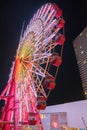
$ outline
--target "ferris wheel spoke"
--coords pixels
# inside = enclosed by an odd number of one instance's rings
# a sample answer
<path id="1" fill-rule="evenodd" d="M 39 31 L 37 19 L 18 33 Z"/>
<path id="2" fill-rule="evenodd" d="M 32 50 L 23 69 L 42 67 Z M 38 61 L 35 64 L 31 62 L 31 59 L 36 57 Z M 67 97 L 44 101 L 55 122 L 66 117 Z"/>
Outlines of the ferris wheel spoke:
<path id="1" fill-rule="evenodd" d="M 30 69 L 29 72 L 32 72 L 33 75 L 34 73 L 42 77 L 45 77 L 45 75 L 42 70 L 43 69 L 39 69 L 36 64 L 36 67 L 34 64 L 31 71 Z"/>
<path id="2" fill-rule="evenodd" d="M 38 88 L 37 89 L 37 93 L 41 94 L 42 95 L 47 98 L 47 96 L 45 90 L 44 90 L 42 85 Z"/>
<path id="3" fill-rule="evenodd" d="M 52 38 L 56 35 L 54 34 L 58 32 L 58 29 L 56 29 L 54 33 L 46 39 L 44 40 L 43 41 L 40 47 L 37 47 L 36 51 L 34 52 L 36 53 L 42 48 L 43 51 L 45 49 L 43 48 L 49 46 L 50 48 L 50 44 L 49 44 L 47 44 L 51 42 Z M 53 48 L 57 45 L 53 43 L 50 43 L 53 44 L 54 45 Z"/>
<path id="4" fill-rule="evenodd" d="M 39 76 L 35 75 L 35 77 L 32 77 L 36 79 L 34 81 L 33 79 L 33 84 L 36 89 L 37 95 L 38 93 L 43 95 L 46 97 L 47 97 L 46 94 L 46 93 L 43 88 L 42 83 L 42 81 Z"/>
<path id="5" fill-rule="evenodd" d="M 44 31 L 46 32 L 50 31 L 50 27 L 51 29 L 53 25 L 54 28 L 54 24 L 55 25 L 59 22 L 57 21 L 59 20 L 55 19 L 48 25 L 47 29 L 46 27 Z"/>
<path id="6" fill-rule="evenodd" d="M 55 15 L 55 10 L 53 9 L 49 14 L 47 18 L 44 23 L 45 27 L 48 22 L 51 23 L 50 21 L 52 21 Z"/>
<path id="7" fill-rule="evenodd" d="M 35 54 L 43 53 L 44 50 L 46 53 L 50 53 L 53 48 L 54 50 L 55 46 L 58 46 L 52 41 L 48 44 L 43 44 L 37 49 L 36 50 L 34 53 Z"/>
<path id="8" fill-rule="evenodd" d="M 34 57 L 32 61 L 30 62 L 35 62 L 36 63 L 38 61 L 43 60 L 47 58 L 48 59 L 51 55 L 51 53 L 49 53 L 43 52 L 45 53 L 40 53 L 39 55 L 39 53 L 34 55 Z M 44 62 L 45 64 L 45 61 Z"/>
<path id="9" fill-rule="evenodd" d="M 50 45 L 45 46 L 46 52 L 49 53 L 50 52 L 55 48 L 56 44 L 52 41 L 48 44 Z"/>
<path id="10" fill-rule="evenodd" d="M 44 71 L 45 77 L 48 76 L 54 78 L 53 75 L 52 75 L 46 70 L 40 66 L 37 68 L 42 69 L 43 73 Z"/>
<path id="11" fill-rule="evenodd" d="M 50 3 L 48 7 L 48 5 L 45 6 L 43 12 L 40 17 L 43 19 L 41 20 L 46 20 L 46 18 L 52 6 Z"/>

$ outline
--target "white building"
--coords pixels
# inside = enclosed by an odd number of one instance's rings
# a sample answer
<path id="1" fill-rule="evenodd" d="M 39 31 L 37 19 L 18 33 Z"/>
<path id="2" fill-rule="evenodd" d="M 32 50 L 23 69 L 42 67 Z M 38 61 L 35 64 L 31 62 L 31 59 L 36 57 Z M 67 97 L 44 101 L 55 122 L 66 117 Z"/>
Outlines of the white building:
<path id="1" fill-rule="evenodd" d="M 50 106 L 49 106 L 44 110 L 40 112 L 43 114 L 43 118 L 42 120 L 44 128 L 44 130 L 58 130 L 58 128 L 56 129 L 52 129 L 51 126 L 51 114 L 56 114 L 54 113 L 58 114 L 56 113 L 66 112 L 67 114 L 67 123 L 68 127 L 79 128 L 86 129 L 87 129 L 87 128 L 86 128 L 87 126 L 87 100 L 82 100 L 82 101 L 67 103 L 58 105 Z M 86 126 L 85 125 L 86 123 Z"/>

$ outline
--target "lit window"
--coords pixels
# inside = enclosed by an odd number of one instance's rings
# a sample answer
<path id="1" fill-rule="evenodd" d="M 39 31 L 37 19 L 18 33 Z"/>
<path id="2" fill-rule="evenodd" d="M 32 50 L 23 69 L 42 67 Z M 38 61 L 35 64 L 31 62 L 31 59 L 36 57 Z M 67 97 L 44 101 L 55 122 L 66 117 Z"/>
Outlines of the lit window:
<path id="1" fill-rule="evenodd" d="M 75 46 L 75 44 L 73 43 L 74 48 Z"/>
<path id="2" fill-rule="evenodd" d="M 75 53 L 77 51 L 76 47 L 75 49 Z"/>
<path id="3" fill-rule="evenodd" d="M 81 49 L 82 47 L 83 46 L 78 47 Z"/>
<path id="4" fill-rule="evenodd" d="M 81 62 L 77 61 L 77 65 L 78 64 Z"/>
<path id="5" fill-rule="evenodd" d="M 87 33 L 85 36 L 87 37 Z"/>
<path id="6" fill-rule="evenodd" d="M 84 35 L 82 34 L 84 33 L 80 33 L 80 36 Z"/>
<path id="7" fill-rule="evenodd" d="M 85 90 L 84 95 L 87 95 L 87 91 L 86 92 Z"/>
<path id="8" fill-rule="evenodd" d="M 85 53 L 83 52 L 85 51 L 81 51 L 81 54 Z"/>
<path id="9" fill-rule="evenodd" d="M 85 59 L 83 62 L 83 64 L 86 64 L 87 62 Z"/>
<path id="10" fill-rule="evenodd" d="M 87 85 L 83 84 L 82 83 L 82 87 L 85 87 Z"/>

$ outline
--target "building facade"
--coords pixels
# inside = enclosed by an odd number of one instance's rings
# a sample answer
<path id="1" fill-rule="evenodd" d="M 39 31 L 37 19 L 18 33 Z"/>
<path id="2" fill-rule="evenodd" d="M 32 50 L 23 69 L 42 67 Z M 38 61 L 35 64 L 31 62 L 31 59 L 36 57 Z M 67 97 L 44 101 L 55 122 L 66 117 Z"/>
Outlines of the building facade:
<path id="1" fill-rule="evenodd" d="M 87 98 L 87 26 L 76 38 L 73 42 L 74 49 L 75 53 L 78 66 L 79 70 L 82 83 L 83 90 L 86 100 Z"/>

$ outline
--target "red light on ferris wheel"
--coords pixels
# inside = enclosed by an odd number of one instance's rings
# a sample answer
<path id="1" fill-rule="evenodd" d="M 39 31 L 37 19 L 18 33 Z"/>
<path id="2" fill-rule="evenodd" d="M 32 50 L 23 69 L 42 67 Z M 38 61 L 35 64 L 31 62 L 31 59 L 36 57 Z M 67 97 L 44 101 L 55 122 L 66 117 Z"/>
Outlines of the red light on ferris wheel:
<path id="1" fill-rule="evenodd" d="M 57 4 L 54 4 L 53 8 L 54 6 L 54 9 L 58 9 L 59 8 Z"/>
<path id="2" fill-rule="evenodd" d="M 65 20 L 64 19 L 60 19 L 58 25 L 56 26 L 60 29 L 63 28 L 65 24 Z"/>
<path id="3" fill-rule="evenodd" d="M 57 54 L 59 53 L 53 53 L 52 55 L 51 64 L 57 67 L 61 65 L 62 63 L 62 57 Z"/>
<path id="4" fill-rule="evenodd" d="M 55 44 L 62 45 L 63 45 L 65 41 L 65 36 L 64 35 L 60 35 L 55 42 L 57 43 Z"/>
<path id="5" fill-rule="evenodd" d="M 62 16 L 62 10 L 60 9 L 59 8 L 56 14 L 56 18 L 60 18 L 58 17 Z"/>

